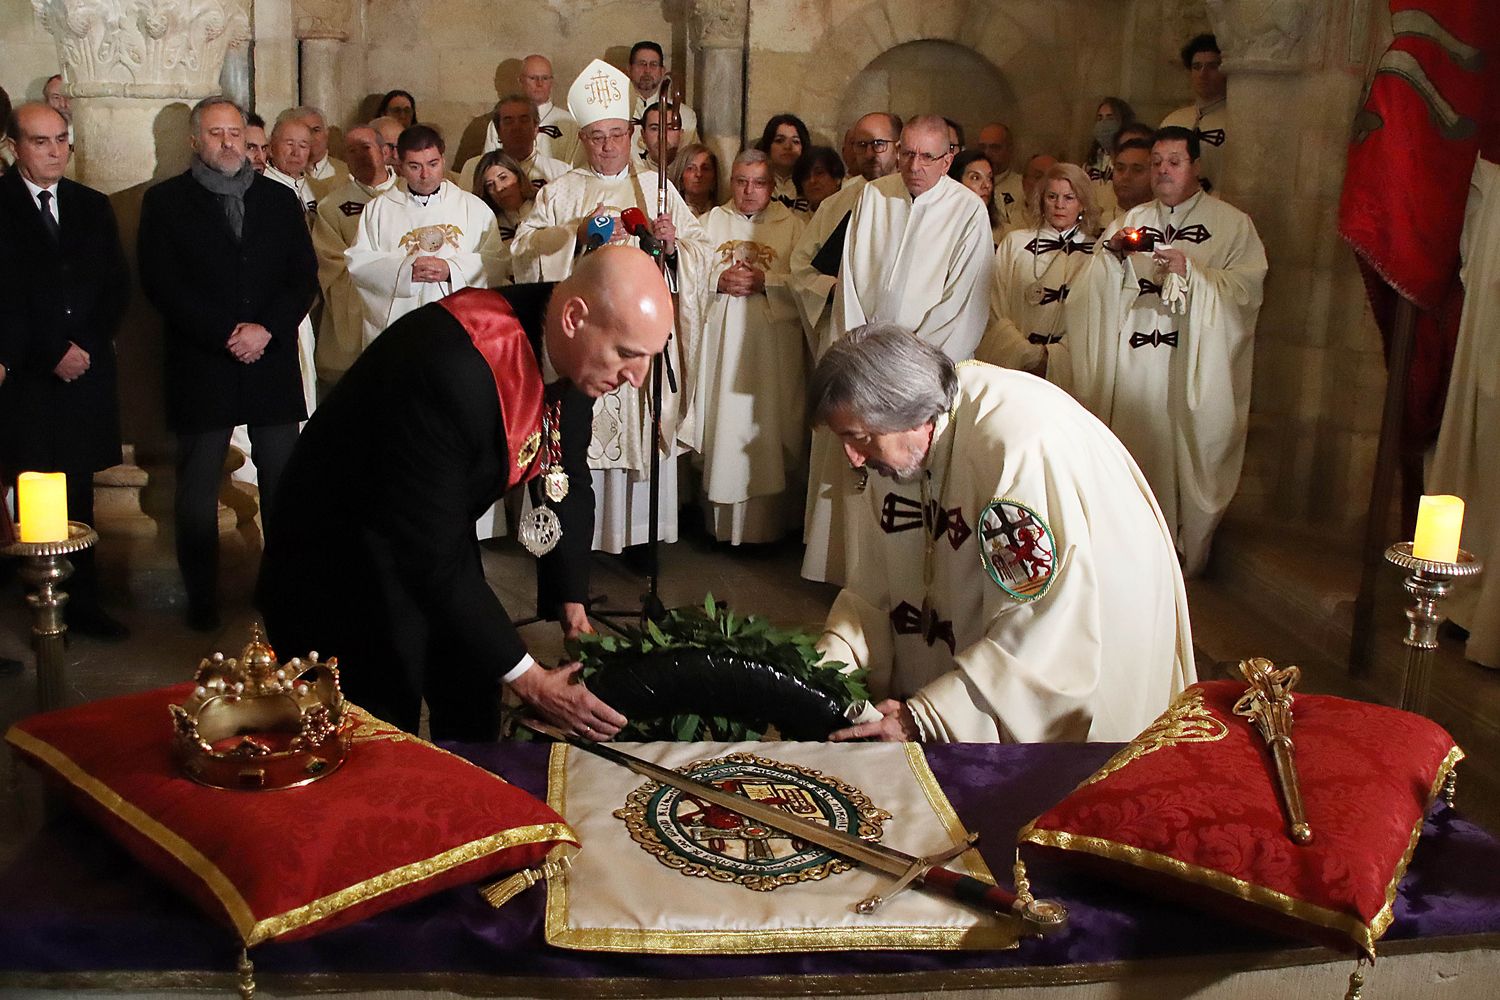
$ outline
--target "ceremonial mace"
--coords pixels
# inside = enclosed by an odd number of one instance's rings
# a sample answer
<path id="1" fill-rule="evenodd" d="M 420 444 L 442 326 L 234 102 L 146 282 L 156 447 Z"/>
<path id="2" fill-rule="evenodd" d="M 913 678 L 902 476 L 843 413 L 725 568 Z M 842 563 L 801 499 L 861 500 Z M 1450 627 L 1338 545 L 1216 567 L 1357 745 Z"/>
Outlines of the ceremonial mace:
<path id="1" fill-rule="evenodd" d="M 1028 890 L 1016 893 L 944 867 L 944 863 L 971 847 L 974 838 L 938 856 L 920 858 L 839 830 L 656 764 L 604 744 L 578 737 L 546 724 L 527 719 L 522 723 L 535 731 L 626 768 L 661 785 L 672 787 L 797 839 L 824 848 L 848 860 L 897 878 L 893 887 L 855 903 L 854 911 L 867 916 L 903 890 L 913 886 L 975 906 L 1020 919 L 1030 932 L 1047 936 L 1067 929 L 1067 909 L 1058 901 L 1033 898 Z"/>
<path id="2" fill-rule="evenodd" d="M 41 542 L 14 541 L 0 550 L 0 554 L 22 558 L 20 576 L 35 589 L 25 597 L 33 614 L 32 637 L 36 660 L 38 706 L 43 711 L 63 707 L 66 699 L 65 658 L 64 651 L 67 628 L 64 611 L 69 596 L 59 588 L 73 574 L 73 567 L 67 556 L 93 546 L 99 539 L 94 528 L 80 522 L 67 521 L 68 537 L 60 540 Z"/>

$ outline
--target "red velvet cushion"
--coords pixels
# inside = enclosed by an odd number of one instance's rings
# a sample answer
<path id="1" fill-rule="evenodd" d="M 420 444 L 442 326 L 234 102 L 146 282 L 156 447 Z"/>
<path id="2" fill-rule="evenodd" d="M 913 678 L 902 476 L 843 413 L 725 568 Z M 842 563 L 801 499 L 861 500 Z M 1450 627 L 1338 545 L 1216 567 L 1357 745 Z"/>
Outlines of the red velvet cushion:
<path id="1" fill-rule="evenodd" d="M 270 791 L 230 791 L 201 786 L 180 775 L 172 757 L 168 703 L 184 701 L 194 685 L 186 684 L 35 715 L 11 727 L 5 739 L 59 785 L 141 862 L 235 928 L 247 946 L 271 939 L 292 940 L 329 930 L 452 886 L 538 863 L 557 841 L 577 842 L 571 830 L 547 804 L 477 766 L 393 728 L 350 705 L 358 726 L 347 762 L 331 775 L 302 787 Z"/>
<path id="2" fill-rule="evenodd" d="M 1313 842 L 1299 847 L 1289 838 L 1270 754 L 1249 721 L 1231 712 L 1245 685 L 1230 680 L 1193 684 L 1156 722 L 1060 803 L 1022 829 L 1019 840 L 1048 848 L 1134 885 L 1197 902 L 1240 919 L 1336 946 L 1350 941 L 1373 957 L 1374 943 L 1390 925 L 1396 889 L 1414 850 L 1426 812 L 1462 752 L 1440 726 L 1420 716 L 1386 707 L 1329 696 L 1296 695 L 1293 704 L 1295 758 Z"/>

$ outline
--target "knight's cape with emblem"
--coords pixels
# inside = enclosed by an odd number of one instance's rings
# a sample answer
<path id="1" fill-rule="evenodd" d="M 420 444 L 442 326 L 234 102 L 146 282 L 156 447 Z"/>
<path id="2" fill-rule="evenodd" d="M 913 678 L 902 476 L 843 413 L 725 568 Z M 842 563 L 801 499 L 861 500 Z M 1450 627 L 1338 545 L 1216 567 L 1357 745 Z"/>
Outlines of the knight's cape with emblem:
<path id="1" fill-rule="evenodd" d="M 928 482 L 899 483 L 874 473 L 850 509 L 848 532 L 852 563 L 847 585 L 834 602 L 819 647 L 828 659 L 868 666 L 873 696 L 903 698 L 930 739 L 960 742 L 1114 741 L 1131 739 L 1196 678 L 1185 590 L 1168 528 L 1138 467 L 1110 431 L 1052 384 L 1026 374 L 971 361 L 958 367 L 959 390 L 951 412 L 938 418 L 927 459 Z M 931 583 L 924 586 L 924 566 L 930 558 Z"/>

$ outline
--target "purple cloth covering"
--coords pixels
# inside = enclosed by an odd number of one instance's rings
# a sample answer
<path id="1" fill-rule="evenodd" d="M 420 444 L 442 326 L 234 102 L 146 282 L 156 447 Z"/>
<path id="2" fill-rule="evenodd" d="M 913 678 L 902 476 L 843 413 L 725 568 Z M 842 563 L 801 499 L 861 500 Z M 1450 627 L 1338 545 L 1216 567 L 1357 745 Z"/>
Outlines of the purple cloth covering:
<path id="1" fill-rule="evenodd" d="M 306 941 L 260 946 L 252 953 L 258 973 L 474 974 L 553 978 L 638 977 L 679 980 L 798 974 L 826 975 L 994 969 L 1260 951 L 1294 943 L 1129 893 L 1037 860 L 1027 864 L 1035 893 L 1064 900 L 1072 918 L 1068 933 L 1048 940 L 1025 939 L 1018 949 L 1001 952 L 847 952 L 736 956 L 670 956 L 578 952 L 547 947 L 542 937 L 543 889 L 531 889 L 496 911 L 467 885 Z M 232 970 L 238 947 L 233 936 L 149 874 L 87 822 L 68 813 L 55 817 L 0 878 L 0 974 L 172 970 L 221 972 Z M 1016 830 L 1060 799 L 1118 748 L 1104 744 L 938 745 L 925 748 L 932 769 L 1002 885 L 1009 882 Z M 1500 931 L 1500 840 L 1441 805 L 1430 818 L 1396 903 L 1395 921 L 1384 941 Z M 535 794 L 545 796 L 546 746 L 524 744 L 456 745 L 453 749 Z"/>

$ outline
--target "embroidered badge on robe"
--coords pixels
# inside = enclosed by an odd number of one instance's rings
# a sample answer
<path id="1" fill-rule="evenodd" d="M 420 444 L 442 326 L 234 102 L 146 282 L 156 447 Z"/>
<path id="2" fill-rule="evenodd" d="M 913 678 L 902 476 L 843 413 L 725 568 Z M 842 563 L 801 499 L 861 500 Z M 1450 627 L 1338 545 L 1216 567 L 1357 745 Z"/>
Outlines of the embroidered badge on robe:
<path id="1" fill-rule="evenodd" d="M 539 431 L 532 433 L 526 438 L 518 452 L 515 459 L 518 470 L 526 470 L 535 458 L 539 450 L 541 441 L 541 435 Z"/>
<path id="2" fill-rule="evenodd" d="M 459 226 L 451 224 L 435 224 L 416 228 L 410 231 L 400 239 L 399 245 L 411 254 L 420 252 L 435 253 L 441 250 L 445 244 L 456 250 L 460 249 L 460 239 L 464 233 Z"/>
<path id="3" fill-rule="evenodd" d="M 1008 594 L 1021 601 L 1031 601 L 1043 596 L 1051 584 L 1055 570 L 1055 541 L 1052 532 L 1040 515 L 1026 506 L 1011 500 L 996 499 L 985 507 L 980 518 L 980 550 L 983 566 L 993 581 Z"/>
<path id="4" fill-rule="evenodd" d="M 770 891 L 782 885 L 821 879 L 852 868 L 853 864 L 828 850 L 799 840 L 716 805 L 700 801 L 688 792 L 652 781 L 629 793 L 626 805 L 612 814 L 625 822 L 633 840 L 662 863 L 687 875 L 740 884 L 755 891 Z M 891 814 L 875 806 L 869 797 L 858 788 L 821 771 L 745 753 L 733 753 L 723 757 L 697 761 L 679 770 L 691 776 L 868 841 L 878 841 Z"/>
<path id="5" fill-rule="evenodd" d="M 773 247 L 754 241 L 730 240 L 721 243 L 717 249 L 721 262 L 729 266 L 745 263 L 764 271 L 770 270 L 779 255 Z"/>

